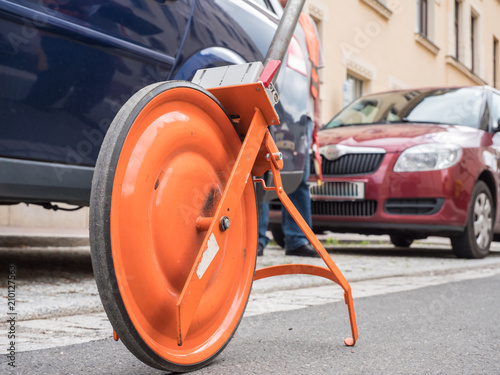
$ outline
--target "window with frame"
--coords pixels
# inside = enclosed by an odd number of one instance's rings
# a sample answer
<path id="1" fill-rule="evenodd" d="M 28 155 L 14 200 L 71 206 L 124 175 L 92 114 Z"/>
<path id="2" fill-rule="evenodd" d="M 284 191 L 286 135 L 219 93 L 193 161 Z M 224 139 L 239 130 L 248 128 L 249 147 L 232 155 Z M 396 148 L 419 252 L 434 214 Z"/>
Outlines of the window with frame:
<path id="1" fill-rule="evenodd" d="M 455 0 L 454 15 L 455 47 L 455 56 L 454 56 L 456 60 L 459 60 L 460 56 L 459 52 L 460 50 L 460 1 L 456 0 Z"/>
<path id="2" fill-rule="evenodd" d="M 478 16 L 472 12 L 471 13 L 471 29 L 470 34 L 471 38 L 470 42 L 471 54 L 471 72 L 475 72 L 477 67 L 477 63 L 476 61 L 478 57 L 477 55 L 478 41 L 478 20 Z"/>
<path id="3" fill-rule="evenodd" d="M 497 80 L 498 82 L 498 50 L 499 42 L 497 38 L 493 37 L 493 87 L 498 87 Z"/>
<path id="4" fill-rule="evenodd" d="M 363 91 L 364 81 L 361 79 L 351 74 L 347 73 L 346 79 L 344 82 L 343 106 L 347 105 L 356 99 L 363 95 Z"/>
<path id="5" fill-rule="evenodd" d="M 428 0 L 417 0 L 417 32 L 429 40 L 429 4 Z"/>

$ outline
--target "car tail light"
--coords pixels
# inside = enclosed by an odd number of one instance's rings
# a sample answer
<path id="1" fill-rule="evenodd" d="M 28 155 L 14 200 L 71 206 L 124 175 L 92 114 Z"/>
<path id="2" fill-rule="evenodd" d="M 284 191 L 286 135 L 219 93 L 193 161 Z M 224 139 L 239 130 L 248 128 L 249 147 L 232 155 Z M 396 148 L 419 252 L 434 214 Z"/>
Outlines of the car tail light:
<path id="1" fill-rule="evenodd" d="M 288 49 L 287 67 L 288 67 L 297 72 L 307 77 L 307 69 L 306 64 L 305 57 L 300 45 L 295 37 L 293 37 L 290 42 Z"/>

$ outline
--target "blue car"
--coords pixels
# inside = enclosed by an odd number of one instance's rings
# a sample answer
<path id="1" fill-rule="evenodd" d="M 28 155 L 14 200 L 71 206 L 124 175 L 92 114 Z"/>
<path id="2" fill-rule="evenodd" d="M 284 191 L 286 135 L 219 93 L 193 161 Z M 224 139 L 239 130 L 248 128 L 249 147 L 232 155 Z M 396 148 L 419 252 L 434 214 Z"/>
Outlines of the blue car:
<path id="1" fill-rule="evenodd" d="M 80 206 L 88 206 L 93 170 L 104 135 L 118 110 L 135 92 L 151 83 L 169 80 L 190 80 L 198 69 L 263 60 L 282 12 L 278 0 L 70 0 L 0 0 L 0 204 L 35 203 L 48 205 L 52 202 L 63 202 Z M 294 56 L 283 65 L 277 83 L 280 99 L 277 109 L 282 124 L 271 129 L 285 156 L 284 183 L 288 190 L 294 190 L 300 181 L 307 154 L 305 134 L 307 84 L 303 63 L 305 57 L 294 39 L 288 53 Z"/>

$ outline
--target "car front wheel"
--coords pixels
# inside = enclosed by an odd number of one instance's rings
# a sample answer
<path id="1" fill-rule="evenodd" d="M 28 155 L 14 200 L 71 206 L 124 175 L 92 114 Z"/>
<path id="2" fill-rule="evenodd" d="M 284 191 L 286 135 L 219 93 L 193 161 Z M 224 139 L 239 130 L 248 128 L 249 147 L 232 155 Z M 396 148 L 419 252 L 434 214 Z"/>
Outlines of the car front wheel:
<path id="1" fill-rule="evenodd" d="M 451 238 L 451 242 L 454 254 L 460 258 L 483 258 L 489 253 L 489 249 L 493 236 L 494 206 L 491 192 L 484 182 L 480 181 L 475 186 L 473 190 L 467 217 L 467 223 L 464 231 L 461 235 Z"/>

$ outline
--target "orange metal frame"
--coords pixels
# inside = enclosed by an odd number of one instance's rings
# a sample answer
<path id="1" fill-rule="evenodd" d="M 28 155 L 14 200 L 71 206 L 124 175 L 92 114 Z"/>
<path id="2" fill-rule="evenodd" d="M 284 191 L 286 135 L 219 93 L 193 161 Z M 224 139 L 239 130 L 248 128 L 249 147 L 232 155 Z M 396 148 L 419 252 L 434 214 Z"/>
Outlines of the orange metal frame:
<path id="1" fill-rule="evenodd" d="M 345 344 L 349 346 L 354 345 L 358 337 L 352 294 L 349 284 L 317 238 L 288 197 L 283 188 L 279 171 L 283 166 L 279 151 L 268 130 L 268 125 L 279 125 L 279 119 L 267 95 L 266 90 L 261 82 L 241 85 L 215 88 L 209 90 L 219 101 L 231 118 L 239 118 L 236 128 L 244 140 L 216 211 L 213 217 L 199 217 L 196 222 L 198 232 L 207 231 L 206 235 L 183 289 L 176 304 L 177 314 L 177 342 L 180 347 L 188 332 L 199 303 L 222 255 L 220 251 L 215 254 L 210 254 L 210 241 L 224 244 L 225 231 L 231 231 L 230 226 L 223 226 L 222 221 L 229 223 L 236 213 L 246 184 L 260 182 L 266 190 L 274 190 L 285 207 L 297 223 L 325 263 L 328 268 L 311 265 L 298 264 L 280 265 L 256 270 L 254 280 L 286 274 L 308 274 L 328 278 L 342 287 L 350 318 L 352 337 L 345 339 Z M 271 169 L 275 187 L 267 187 L 263 180 L 251 177 L 260 175 Z M 241 251 L 241 249 L 228 249 L 225 251 Z"/>

